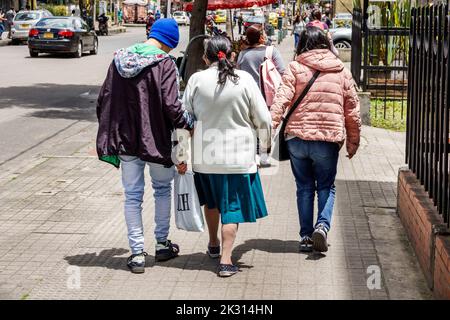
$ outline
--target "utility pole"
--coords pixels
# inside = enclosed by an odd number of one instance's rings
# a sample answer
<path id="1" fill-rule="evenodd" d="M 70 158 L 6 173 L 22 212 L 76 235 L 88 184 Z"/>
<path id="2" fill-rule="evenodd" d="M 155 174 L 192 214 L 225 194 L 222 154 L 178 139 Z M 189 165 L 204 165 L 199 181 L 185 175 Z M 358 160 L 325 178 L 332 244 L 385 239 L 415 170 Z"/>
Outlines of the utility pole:
<path id="1" fill-rule="evenodd" d="M 171 11 L 172 1 L 170 0 L 165 0 L 167 1 L 166 6 L 166 11 L 165 16 L 166 18 L 170 18 L 171 16 Z"/>

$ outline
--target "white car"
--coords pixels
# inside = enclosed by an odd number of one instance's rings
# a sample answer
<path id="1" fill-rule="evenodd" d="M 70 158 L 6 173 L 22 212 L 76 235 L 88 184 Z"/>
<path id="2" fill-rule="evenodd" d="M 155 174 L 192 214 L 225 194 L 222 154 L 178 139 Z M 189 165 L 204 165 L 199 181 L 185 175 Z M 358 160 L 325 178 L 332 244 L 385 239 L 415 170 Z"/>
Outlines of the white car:
<path id="1" fill-rule="evenodd" d="M 178 24 L 183 25 L 189 25 L 190 23 L 190 19 L 187 13 L 182 11 L 177 11 L 173 13 L 172 16 Z"/>
<path id="2" fill-rule="evenodd" d="M 24 41 L 28 39 L 29 30 L 41 19 L 53 16 L 49 11 L 45 10 L 35 10 L 31 11 L 19 11 L 14 18 L 13 23 L 11 30 L 11 35 L 12 41 L 16 43 L 20 41 Z"/>

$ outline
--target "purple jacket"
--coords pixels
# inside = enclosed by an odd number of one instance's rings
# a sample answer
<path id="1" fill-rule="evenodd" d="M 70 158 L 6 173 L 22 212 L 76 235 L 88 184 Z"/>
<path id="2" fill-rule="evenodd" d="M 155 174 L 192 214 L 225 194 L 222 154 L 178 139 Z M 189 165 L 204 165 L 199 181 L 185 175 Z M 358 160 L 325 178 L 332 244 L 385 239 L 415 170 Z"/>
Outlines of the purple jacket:
<path id="1" fill-rule="evenodd" d="M 171 153 L 172 146 L 171 133 L 175 128 L 191 129 L 194 121 L 182 107 L 179 97 L 176 66 L 172 59 L 167 54 L 141 55 L 127 49 L 121 49 L 115 53 L 115 57 L 109 68 L 108 73 L 99 94 L 97 106 L 97 114 L 99 125 L 97 137 L 97 153 L 100 159 L 119 167 L 120 163 L 117 155 L 127 155 L 136 156 L 144 161 L 161 164 L 167 166 L 172 166 Z"/>

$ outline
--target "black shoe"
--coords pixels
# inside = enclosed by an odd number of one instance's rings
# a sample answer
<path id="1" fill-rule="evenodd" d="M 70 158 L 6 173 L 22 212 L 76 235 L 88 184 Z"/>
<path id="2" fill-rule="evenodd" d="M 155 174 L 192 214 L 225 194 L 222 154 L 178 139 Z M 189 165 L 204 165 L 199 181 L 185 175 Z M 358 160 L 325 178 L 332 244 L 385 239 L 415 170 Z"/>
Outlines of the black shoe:
<path id="1" fill-rule="evenodd" d="M 218 276 L 221 277 L 229 277 L 235 274 L 239 271 L 239 268 L 237 266 L 230 264 L 220 264 L 219 267 L 218 272 Z"/>
<path id="2" fill-rule="evenodd" d="M 147 256 L 147 252 L 141 252 L 143 253 L 136 254 L 132 254 L 127 260 L 127 265 L 129 269 L 130 269 L 132 273 L 144 273 L 145 271 L 145 256 Z"/>
<path id="3" fill-rule="evenodd" d="M 328 230 L 326 228 L 323 224 L 318 224 L 320 225 L 317 225 L 314 232 L 313 233 L 312 237 L 313 245 L 313 249 L 319 252 L 324 252 L 328 251 L 327 234 Z"/>
<path id="4" fill-rule="evenodd" d="M 308 236 L 303 236 L 300 242 L 300 251 L 303 252 L 312 252 L 313 250 L 313 243 L 312 239 Z"/>
<path id="5" fill-rule="evenodd" d="M 165 261 L 169 260 L 178 256 L 180 249 L 179 251 L 179 246 L 176 244 L 172 244 L 170 240 L 166 240 L 166 242 L 159 242 L 156 244 L 155 261 Z"/>
<path id="6" fill-rule="evenodd" d="M 215 259 L 220 257 L 220 246 L 213 247 L 208 245 L 207 253 L 210 258 Z"/>

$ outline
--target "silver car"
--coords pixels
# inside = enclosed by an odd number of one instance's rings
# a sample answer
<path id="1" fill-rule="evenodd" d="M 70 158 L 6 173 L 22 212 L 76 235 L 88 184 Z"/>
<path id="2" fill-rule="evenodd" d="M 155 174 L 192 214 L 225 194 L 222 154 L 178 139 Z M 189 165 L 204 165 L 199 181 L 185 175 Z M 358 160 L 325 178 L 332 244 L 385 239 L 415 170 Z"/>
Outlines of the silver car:
<path id="1" fill-rule="evenodd" d="M 19 11 L 14 18 L 13 23 L 11 30 L 11 37 L 14 44 L 20 41 L 24 41 L 28 39 L 29 30 L 34 27 L 34 26 L 40 19 L 49 17 L 53 16 L 49 11 L 45 10 L 35 10 L 31 11 Z"/>
<path id="2" fill-rule="evenodd" d="M 340 28 L 333 28 L 329 30 L 330 33 L 332 37 L 334 45 L 337 49 L 340 49 L 351 48 L 352 36 L 352 29 L 347 27 L 344 27 Z"/>

